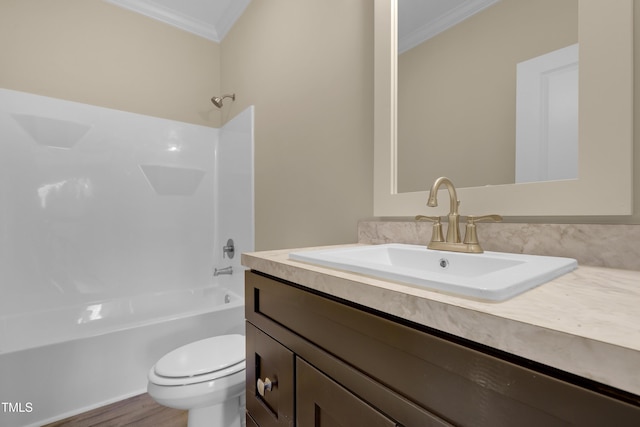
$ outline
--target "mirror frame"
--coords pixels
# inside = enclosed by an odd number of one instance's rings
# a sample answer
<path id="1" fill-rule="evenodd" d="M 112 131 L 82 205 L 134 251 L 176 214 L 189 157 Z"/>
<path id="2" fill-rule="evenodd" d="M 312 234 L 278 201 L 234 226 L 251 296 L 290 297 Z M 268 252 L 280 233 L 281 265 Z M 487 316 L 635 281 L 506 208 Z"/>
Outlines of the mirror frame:
<path id="1" fill-rule="evenodd" d="M 600 0 L 579 0 L 579 57 L 580 65 L 579 90 L 579 178 L 574 180 L 496 185 L 458 189 L 461 215 L 495 213 L 505 216 L 550 216 L 631 215 L 633 210 L 632 190 L 633 170 L 632 148 L 633 144 L 633 0 L 618 0 L 614 2 L 604 2 Z M 448 212 L 449 203 L 440 203 L 438 208 L 426 208 L 428 191 L 397 193 L 397 133 L 396 98 L 397 58 L 397 0 L 375 0 L 374 113 L 374 215 L 378 217 L 393 217 L 414 216 L 418 214 L 443 215 Z M 425 183 L 429 189 L 433 183 Z"/>

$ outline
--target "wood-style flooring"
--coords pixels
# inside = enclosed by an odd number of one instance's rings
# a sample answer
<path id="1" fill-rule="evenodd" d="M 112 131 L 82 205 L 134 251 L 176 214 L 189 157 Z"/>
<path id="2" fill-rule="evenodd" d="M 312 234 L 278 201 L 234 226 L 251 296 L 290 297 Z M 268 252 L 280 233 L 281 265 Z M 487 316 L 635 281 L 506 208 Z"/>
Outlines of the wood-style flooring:
<path id="1" fill-rule="evenodd" d="M 187 427 L 187 411 L 180 410 L 164 407 L 156 403 L 147 393 L 102 407 L 68 418 L 48 424 L 42 427 L 122 427 L 126 426 L 135 427 Z"/>

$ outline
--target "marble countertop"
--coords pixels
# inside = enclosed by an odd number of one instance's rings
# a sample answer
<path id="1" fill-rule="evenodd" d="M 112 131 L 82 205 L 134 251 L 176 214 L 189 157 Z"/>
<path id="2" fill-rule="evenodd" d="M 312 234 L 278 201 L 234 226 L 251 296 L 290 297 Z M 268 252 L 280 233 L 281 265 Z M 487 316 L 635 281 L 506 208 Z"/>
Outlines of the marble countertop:
<path id="1" fill-rule="evenodd" d="M 639 395 L 640 391 L 640 272 L 636 271 L 581 266 L 574 271 L 504 302 L 492 303 L 454 296 L 400 283 L 376 279 L 368 276 L 322 267 L 288 259 L 288 254 L 295 250 L 277 250 L 242 254 L 242 264 L 248 268 L 274 276 L 423 325 L 480 343 Z M 321 249 L 317 247 L 300 249 L 294 251 Z"/>

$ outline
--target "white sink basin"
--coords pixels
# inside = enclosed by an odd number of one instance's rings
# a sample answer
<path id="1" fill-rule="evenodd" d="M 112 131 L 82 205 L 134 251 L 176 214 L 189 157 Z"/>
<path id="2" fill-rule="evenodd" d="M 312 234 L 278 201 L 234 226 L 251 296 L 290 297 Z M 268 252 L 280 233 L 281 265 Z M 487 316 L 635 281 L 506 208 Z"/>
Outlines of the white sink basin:
<path id="1" fill-rule="evenodd" d="M 577 260 L 566 258 L 492 252 L 485 252 L 481 254 L 470 254 L 429 250 L 425 246 L 401 244 L 384 244 L 378 245 L 292 252 L 289 256 L 290 259 L 410 284 L 439 291 L 493 301 L 502 301 L 545 283 L 577 268 Z"/>

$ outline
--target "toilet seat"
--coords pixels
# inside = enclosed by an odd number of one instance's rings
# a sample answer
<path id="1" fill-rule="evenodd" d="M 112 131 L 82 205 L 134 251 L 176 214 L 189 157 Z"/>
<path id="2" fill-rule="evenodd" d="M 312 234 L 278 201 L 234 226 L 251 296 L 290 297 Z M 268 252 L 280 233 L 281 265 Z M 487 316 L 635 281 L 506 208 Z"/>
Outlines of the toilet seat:
<path id="1" fill-rule="evenodd" d="M 245 337 L 241 335 L 224 335 L 205 339 L 182 346 L 172 351 L 159 360 L 149 373 L 149 380 L 157 385 L 172 386 L 194 384 L 213 380 L 234 374 L 245 369 Z"/>

